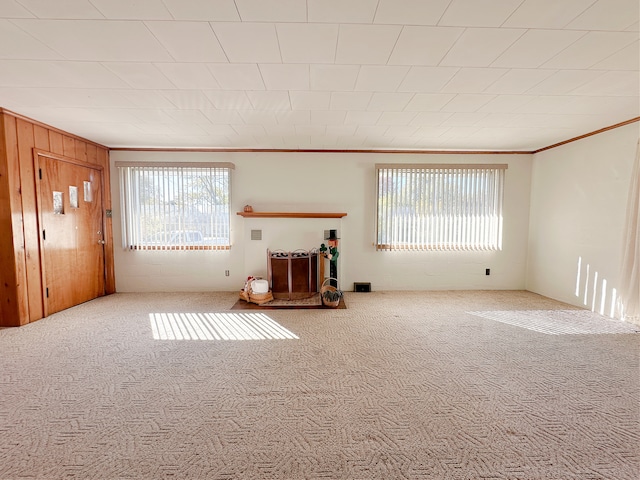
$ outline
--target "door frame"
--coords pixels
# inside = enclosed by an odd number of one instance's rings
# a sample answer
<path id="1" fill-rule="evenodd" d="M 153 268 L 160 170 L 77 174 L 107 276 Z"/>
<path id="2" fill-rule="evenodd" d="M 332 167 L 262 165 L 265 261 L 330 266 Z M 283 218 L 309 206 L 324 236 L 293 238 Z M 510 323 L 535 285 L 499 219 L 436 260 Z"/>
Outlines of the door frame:
<path id="1" fill-rule="evenodd" d="M 106 231 L 105 194 L 105 190 L 104 166 L 91 163 L 35 148 L 33 148 L 34 180 L 36 189 L 36 213 L 38 228 L 38 239 L 42 290 L 41 294 L 43 311 L 44 318 L 49 315 L 48 306 L 46 299 L 46 268 L 44 254 L 45 247 L 42 235 L 43 224 L 41 202 L 40 165 L 40 157 L 45 157 L 54 160 L 69 163 L 78 166 L 97 170 L 100 174 L 100 183 L 101 189 L 100 193 L 101 209 L 101 221 L 103 236 L 103 240 L 107 240 Z M 106 254 L 106 244 L 102 243 L 104 252 L 102 273 L 104 277 L 103 288 L 103 295 L 106 294 L 107 275 Z"/>

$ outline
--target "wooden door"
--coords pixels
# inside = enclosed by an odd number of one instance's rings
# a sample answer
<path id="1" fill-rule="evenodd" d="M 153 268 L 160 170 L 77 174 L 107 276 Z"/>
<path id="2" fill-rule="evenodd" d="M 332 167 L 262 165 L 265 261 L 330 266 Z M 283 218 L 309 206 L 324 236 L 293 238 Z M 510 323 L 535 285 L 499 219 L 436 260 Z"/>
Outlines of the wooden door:
<path id="1" fill-rule="evenodd" d="M 35 160 L 36 166 L 35 172 L 38 195 L 38 206 L 43 284 L 44 314 L 48 315 L 103 295 L 105 291 L 104 237 L 102 195 L 102 168 L 97 166 L 37 152 Z"/>

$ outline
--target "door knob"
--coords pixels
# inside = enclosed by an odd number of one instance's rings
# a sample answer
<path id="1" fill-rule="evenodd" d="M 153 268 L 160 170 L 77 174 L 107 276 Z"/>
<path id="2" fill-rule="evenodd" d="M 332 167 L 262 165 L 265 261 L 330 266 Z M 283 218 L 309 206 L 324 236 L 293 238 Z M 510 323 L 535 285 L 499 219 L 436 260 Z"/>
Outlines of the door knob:
<path id="1" fill-rule="evenodd" d="M 104 245 L 105 243 L 105 241 L 103 240 L 98 240 L 98 244 L 100 244 Z"/>

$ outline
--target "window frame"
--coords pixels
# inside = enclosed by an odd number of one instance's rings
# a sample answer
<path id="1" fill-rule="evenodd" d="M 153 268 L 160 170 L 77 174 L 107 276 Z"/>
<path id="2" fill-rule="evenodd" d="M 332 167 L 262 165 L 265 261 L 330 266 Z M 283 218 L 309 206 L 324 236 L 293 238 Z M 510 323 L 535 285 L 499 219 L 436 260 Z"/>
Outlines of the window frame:
<path id="1" fill-rule="evenodd" d="M 380 163 L 375 165 L 375 206 L 374 245 L 377 251 L 471 251 L 475 250 L 492 251 L 502 250 L 504 189 L 508 164 L 428 164 Z M 442 203 L 453 204 L 460 212 L 461 207 L 467 210 L 466 214 L 453 215 L 451 208 L 443 215 L 425 214 L 425 205 L 419 206 L 423 211 L 417 214 L 396 214 L 394 209 L 407 208 L 400 203 L 406 202 L 407 196 L 412 197 L 420 190 L 420 195 L 425 197 L 425 187 L 431 196 L 428 200 L 438 200 L 440 204 L 437 208 L 431 205 L 427 208 L 443 210 Z M 408 193 L 396 191 L 393 206 L 386 205 L 382 206 L 381 190 L 384 182 L 380 174 L 384 171 L 396 174 L 390 181 L 400 181 L 399 176 L 407 172 L 421 172 L 424 177 L 431 175 L 431 179 L 411 176 L 411 181 L 405 180 L 405 185 L 414 189 Z M 475 203 L 472 207 L 473 212 L 469 213 L 469 201 L 473 195 L 488 196 L 487 192 L 478 190 L 478 171 L 493 175 L 492 180 L 495 184 L 491 205 Z M 455 196 L 455 192 L 445 188 L 453 175 L 467 175 L 458 191 L 461 195 Z M 470 230 L 478 228 L 490 229 L 490 233 L 482 230 L 483 240 L 470 241 L 474 235 L 478 237 L 477 232 Z M 397 234 L 397 224 L 401 224 L 404 230 L 414 229 L 412 233 Z M 436 185 L 428 183 L 437 173 L 441 176 Z M 487 227 L 487 218 L 480 223 L 476 217 L 489 217 L 491 222 Z M 496 236 L 487 242 L 488 233 Z M 491 208 L 495 210 L 491 215 L 485 211 Z M 393 240 L 402 235 L 402 241 Z M 420 237 L 421 241 L 416 241 L 414 237 Z M 402 222 L 397 221 L 398 217 L 402 217 Z M 436 242 L 426 239 L 436 238 Z M 389 179 L 385 177 L 387 185 Z"/>
<path id="2" fill-rule="evenodd" d="M 232 192 L 232 172 L 235 168 L 235 164 L 228 162 L 204 162 L 116 161 L 115 166 L 118 170 L 120 193 L 121 225 L 122 245 L 124 250 L 148 250 L 171 251 L 175 250 L 184 251 L 194 250 L 217 251 L 231 250 L 231 214 Z M 172 230 L 165 229 L 154 233 L 163 236 L 166 240 L 161 244 L 150 244 L 148 240 L 142 240 L 139 224 L 135 217 L 135 209 L 132 203 L 134 194 L 131 190 L 131 176 L 133 172 L 130 168 L 143 169 L 179 169 L 183 170 L 194 169 L 205 169 L 226 170 L 227 182 L 225 193 L 227 201 L 223 204 L 228 226 L 226 243 L 219 245 L 206 243 L 204 235 L 198 229 L 199 237 L 202 237 L 202 245 L 197 241 L 172 244 L 171 238 L 193 238 L 196 231 L 191 228 Z M 140 185 L 136 185 L 138 193 Z M 167 203 L 166 196 L 164 202 Z"/>

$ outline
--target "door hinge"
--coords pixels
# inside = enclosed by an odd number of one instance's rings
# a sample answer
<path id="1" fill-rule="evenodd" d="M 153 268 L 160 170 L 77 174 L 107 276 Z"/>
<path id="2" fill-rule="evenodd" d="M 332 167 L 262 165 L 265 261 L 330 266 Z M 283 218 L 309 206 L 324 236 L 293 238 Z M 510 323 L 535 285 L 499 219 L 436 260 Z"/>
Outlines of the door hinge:
<path id="1" fill-rule="evenodd" d="M 49 290 L 47 286 L 46 291 L 46 298 L 49 298 Z"/>
<path id="2" fill-rule="evenodd" d="M 39 179 L 42 180 L 42 170 L 40 167 L 39 172 Z"/>
<path id="3" fill-rule="evenodd" d="M 42 234 L 43 240 L 46 240 L 46 231 L 44 230 L 43 229 Z"/>

